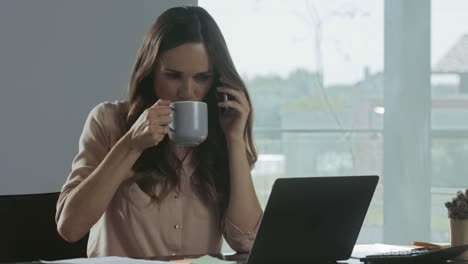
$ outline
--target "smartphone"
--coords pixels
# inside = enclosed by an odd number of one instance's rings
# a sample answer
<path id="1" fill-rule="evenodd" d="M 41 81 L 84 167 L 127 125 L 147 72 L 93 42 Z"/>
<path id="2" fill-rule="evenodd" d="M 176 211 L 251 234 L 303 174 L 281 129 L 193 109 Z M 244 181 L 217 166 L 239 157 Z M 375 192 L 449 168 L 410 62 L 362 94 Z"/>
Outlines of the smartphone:
<path id="1" fill-rule="evenodd" d="M 221 102 L 231 100 L 236 100 L 235 97 L 229 94 L 216 91 L 216 97 L 218 102 Z M 217 77 L 214 83 L 214 88 L 216 89 L 217 87 L 226 86 L 226 85 L 221 82 Z"/>

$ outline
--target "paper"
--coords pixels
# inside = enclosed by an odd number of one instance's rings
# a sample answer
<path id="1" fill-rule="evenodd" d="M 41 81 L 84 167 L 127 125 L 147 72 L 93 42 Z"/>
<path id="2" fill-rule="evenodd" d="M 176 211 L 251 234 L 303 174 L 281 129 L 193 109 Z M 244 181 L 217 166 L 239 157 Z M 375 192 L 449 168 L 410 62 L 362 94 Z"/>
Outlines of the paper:
<path id="1" fill-rule="evenodd" d="M 193 260 L 189 263 L 194 264 L 236 264 L 236 262 L 234 261 L 227 261 L 221 260 L 217 258 L 206 255 L 206 256 L 201 257 Z"/>
<path id="2" fill-rule="evenodd" d="M 41 260 L 40 263 L 63 264 L 118 264 L 166 264 L 171 262 L 163 261 L 149 260 L 135 259 L 124 257 L 120 257 L 112 256 L 110 257 L 106 257 L 86 258 L 68 259 L 53 261 L 47 261 Z"/>
<path id="3" fill-rule="evenodd" d="M 379 244 L 370 244 L 366 245 L 355 245 L 355 246 L 352 253 L 352 258 L 362 258 L 368 255 L 376 254 L 380 254 L 389 252 L 398 251 L 405 251 L 410 250 L 414 248 L 413 246 L 401 246 L 397 245 Z"/>
<path id="4" fill-rule="evenodd" d="M 417 246 L 419 248 L 434 249 L 438 249 L 447 248 L 451 246 L 451 244 L 449 243 L 439 243 L 419 241 L 413 241 L 413 246 Z"/>

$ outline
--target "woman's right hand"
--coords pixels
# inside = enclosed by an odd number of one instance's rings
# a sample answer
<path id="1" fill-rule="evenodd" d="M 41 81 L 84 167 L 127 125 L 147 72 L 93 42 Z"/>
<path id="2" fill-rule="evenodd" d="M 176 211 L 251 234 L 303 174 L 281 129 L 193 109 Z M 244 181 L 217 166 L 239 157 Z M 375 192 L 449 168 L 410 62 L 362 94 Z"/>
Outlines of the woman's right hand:
<path id="1" fill-rule="evenodd" d="M 172 111 L 170 107 L 171 101 L 160 99 L 153 105 L 145 110 L 134 123 L 127 133 L 131 140 L 132 148 L 136 148 L 141 151 L 146 150 L 144 149 L 158 145 L 168 133 L 169 129 L 168 125 L 171 121 L 170 113 Z"/>

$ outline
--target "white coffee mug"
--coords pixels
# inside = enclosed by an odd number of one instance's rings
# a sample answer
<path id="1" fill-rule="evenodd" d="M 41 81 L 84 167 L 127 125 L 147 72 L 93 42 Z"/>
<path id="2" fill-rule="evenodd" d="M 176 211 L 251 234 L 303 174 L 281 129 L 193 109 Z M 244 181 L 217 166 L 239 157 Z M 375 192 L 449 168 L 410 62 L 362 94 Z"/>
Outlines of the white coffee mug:
<path id="1" fill-rule="evenodd" d="M 200 145 L 208 136 L 208 112 L 206 103 L 197 101 L 179 101 L 171 104 L 172 114 L 171 112 L 172 121 L 169 125 L 169 139 L 178 144 L 192 146 Z"/>

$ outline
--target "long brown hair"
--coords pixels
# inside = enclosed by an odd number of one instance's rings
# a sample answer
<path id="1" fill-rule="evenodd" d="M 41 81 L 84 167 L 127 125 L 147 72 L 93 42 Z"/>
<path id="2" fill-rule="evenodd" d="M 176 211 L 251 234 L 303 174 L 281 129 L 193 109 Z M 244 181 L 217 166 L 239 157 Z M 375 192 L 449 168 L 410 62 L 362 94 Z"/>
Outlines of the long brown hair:
<path id="1" fill-rule="evenodd" d="M 208 53 L 210 60 L 213 65 L 215 80 L 221 75 L 232 84 L 233 88 L 241 89 L 245 94 L 250 105 L 252 104 L 244 84 L 235 67 L 222 34 L 214 19 L 203 8 L 195 6 L 173 7 L 160 15 L 148 31 L 139 49 L 131 77 L 128 96 L 128 112 L 126 117 L 127 131 L 131 127 L 145 109 L 154 104 L 160 98 L 155 94 L 154 83 L 154 71 L 157 60 L 163 52 L 186 43 L 203 43 Z M 209 127 L 207 140 L 195 148 L 193 154 L 196 166 L 192 178 L 192 182 L 205 202 L 214 202 L 223 211 L 227 206 L 229 199 L 229 167 L 226 140 L 219 121 L 219 113 L 215 86 L 218 82 L 214 81 L 212 86 L 203 100 L 208 105 Z M 166 197 L 168 193 L 178 187 L 180 182 L 179 175 L 182 163 L 171 149 L 168 138 L 166 137 L 156 146 L 146 149 L 132 167 L 135 173 L 135 180 L 143 191 L 159 202 Z M 252 127 L 253 120 L 252 111 L 250 111 L 244 135 L 248 162 L 251 169 L 258 158 L 253 141 Z"/>

